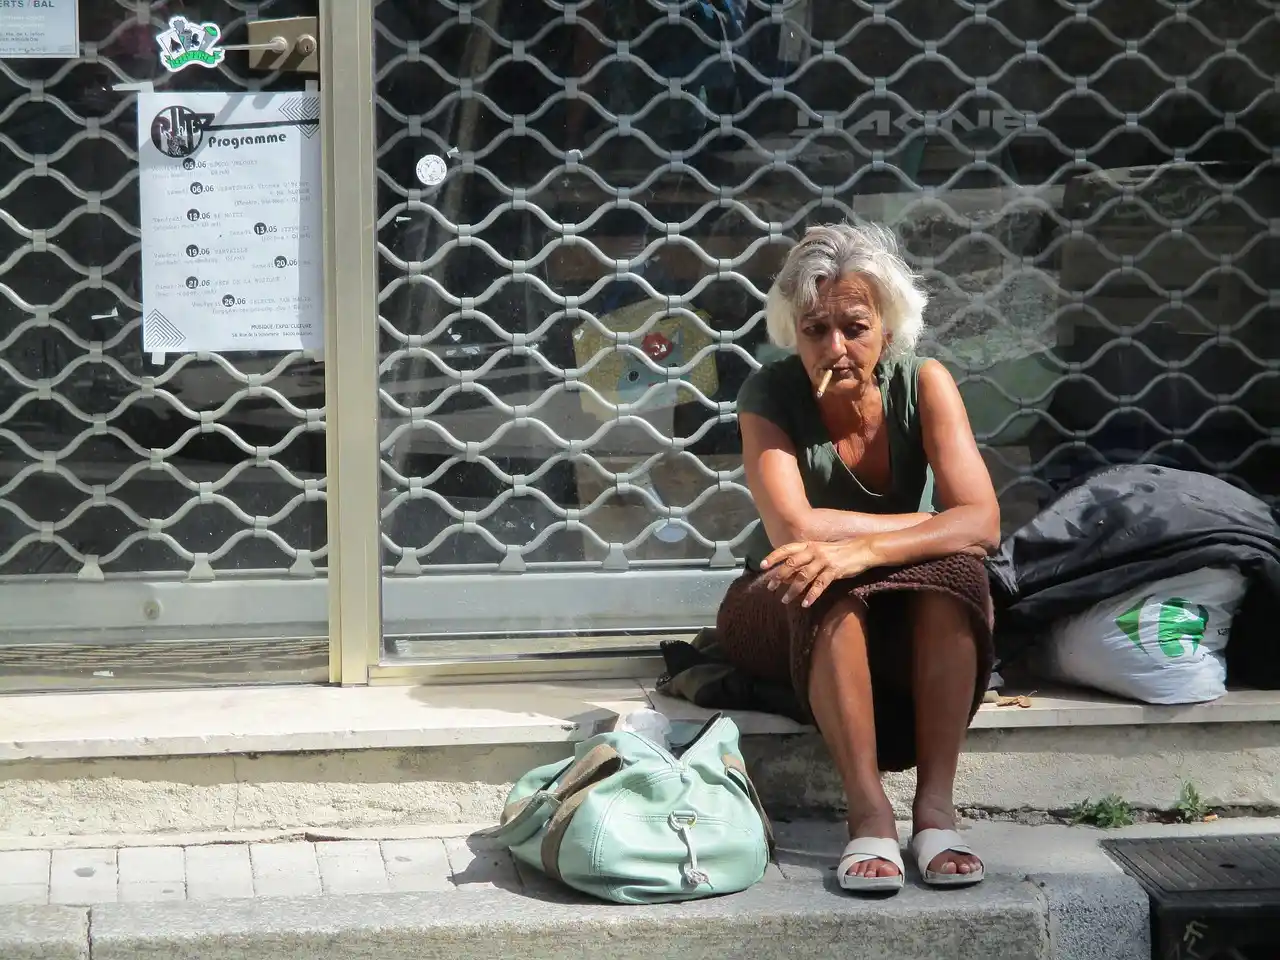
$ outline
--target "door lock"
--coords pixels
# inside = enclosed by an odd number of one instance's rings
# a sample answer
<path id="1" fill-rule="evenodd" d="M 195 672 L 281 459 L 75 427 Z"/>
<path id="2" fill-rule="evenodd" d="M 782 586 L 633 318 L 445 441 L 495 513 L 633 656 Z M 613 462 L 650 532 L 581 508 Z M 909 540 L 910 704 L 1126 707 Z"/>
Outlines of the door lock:
<path id="1" fill-rule="evenodd" d="M 249 53 L 249 66 L 256 70 L 319 74 L 318 18 L 314 17 L 295 17 L 282 19 L 251 21 L 247 24 L 248 43 L 223 47 L 228 50 L 244 49 Z"/>

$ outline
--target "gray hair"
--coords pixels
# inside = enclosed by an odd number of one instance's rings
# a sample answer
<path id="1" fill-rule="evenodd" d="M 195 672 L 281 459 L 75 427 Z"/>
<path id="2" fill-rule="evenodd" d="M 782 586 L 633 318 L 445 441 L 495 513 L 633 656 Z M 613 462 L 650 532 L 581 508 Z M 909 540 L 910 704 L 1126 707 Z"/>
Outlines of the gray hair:
<path id="1" fill-rule="evenodd" d="M 817 302 L 819 284 L 828 280 L 858 274 L 871 280 L 879 295 L 882 322 L 890 339 L 886 349 L 891 356 L 905 356 L 913 352 L 923 331 L 923 314 L 928 298 L 921 288 L 919 279 L 899 253 L 899 245 L 892 231 L 878 224 L 859 223 L 812 226 L 789 254 L 768 294 L 766 305 L 766 324 L 769 338 L 775 346 L 788 350 L 795 349 L 797 321 Z"/>

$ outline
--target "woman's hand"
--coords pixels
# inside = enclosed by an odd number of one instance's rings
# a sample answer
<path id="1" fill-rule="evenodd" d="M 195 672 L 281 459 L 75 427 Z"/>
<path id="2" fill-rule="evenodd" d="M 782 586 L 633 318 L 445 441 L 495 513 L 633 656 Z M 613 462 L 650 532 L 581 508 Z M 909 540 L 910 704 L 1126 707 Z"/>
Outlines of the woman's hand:
<path id="1" fill-rule="evenodd" d="M 789 603 L 803 594 L 802 606 L 810 607 L 833 581 L 858 575 L 877 564 L 868 538 L 863 537 L 839 542 L 801 541 L 790 543 L 775 550 L 765 558 L 762 563 L 767 589 L 774 590 L 785 587 L 782 603 Z"/>

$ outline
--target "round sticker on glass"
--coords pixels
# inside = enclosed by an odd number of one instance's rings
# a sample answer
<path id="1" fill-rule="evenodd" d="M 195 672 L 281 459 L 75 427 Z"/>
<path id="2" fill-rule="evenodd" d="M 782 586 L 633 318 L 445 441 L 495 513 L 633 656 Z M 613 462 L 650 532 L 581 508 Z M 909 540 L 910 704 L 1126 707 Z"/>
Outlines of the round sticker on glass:
<path id="1" fill-rule="evenodd" d="M 422 158 L 417 162 L 415 170 L 417 179 L 425 186 L 436 186 L 444 180 L 447 172 L 447 166 L 445 160 L 437 155 L 429 155 Z"/>

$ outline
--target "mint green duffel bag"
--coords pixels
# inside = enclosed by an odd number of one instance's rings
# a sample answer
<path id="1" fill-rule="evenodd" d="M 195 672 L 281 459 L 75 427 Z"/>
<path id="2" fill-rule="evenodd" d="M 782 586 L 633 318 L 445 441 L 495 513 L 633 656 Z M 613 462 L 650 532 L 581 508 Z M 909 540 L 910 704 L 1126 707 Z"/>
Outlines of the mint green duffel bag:
<path id="1" fill-rule="evenodd" d="M 511 791 L 500 825 L 484 833 L 506 845 L 520 862 L 582 892 L 610 901 L 629 904 L 672 902 L 739 892 L 761 880 L 773 853 L 772 829 L 749 777 L 739 749 L 739 732 L 732 720 L 717 715 L 686 744 L 668 750 L 643 735 L 627 731 L 605 732 L 579 744 L 573 761 L 538 767 L 523 777 Z"/>

